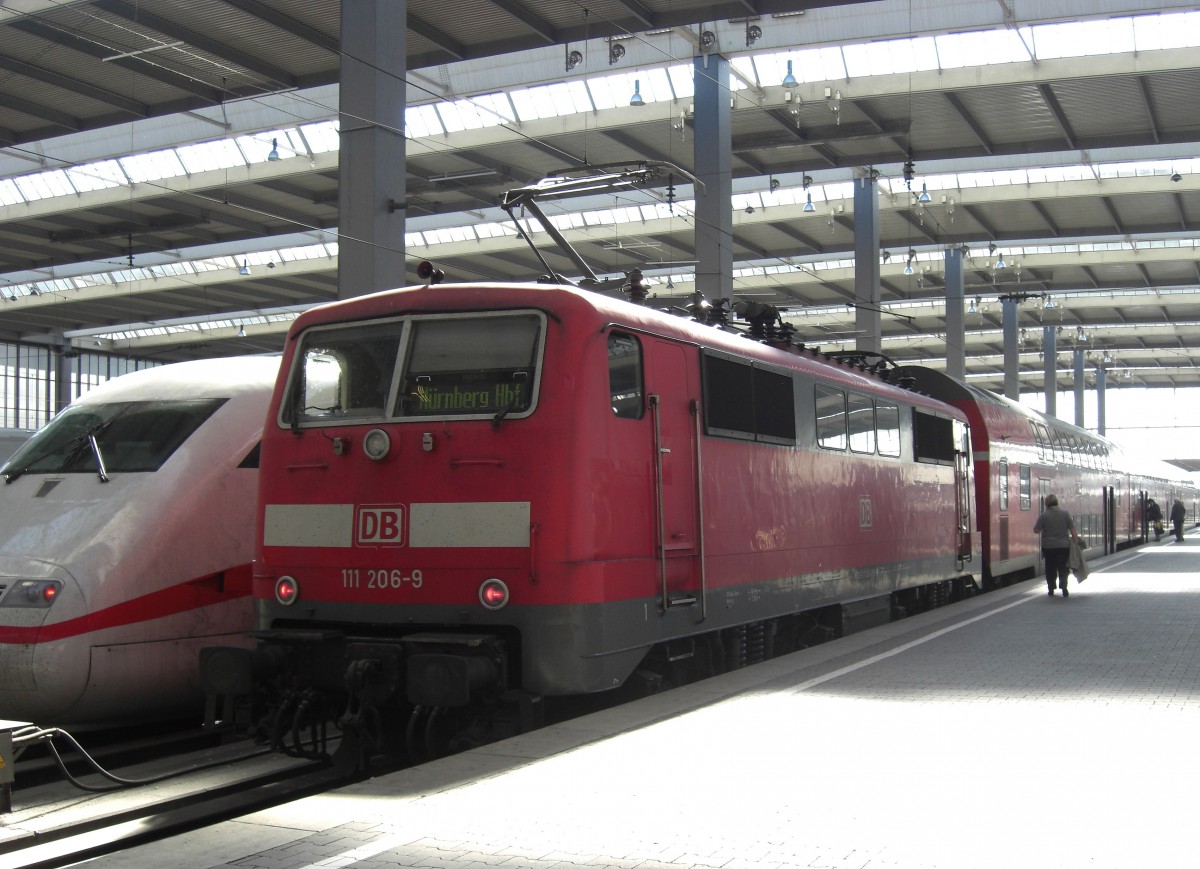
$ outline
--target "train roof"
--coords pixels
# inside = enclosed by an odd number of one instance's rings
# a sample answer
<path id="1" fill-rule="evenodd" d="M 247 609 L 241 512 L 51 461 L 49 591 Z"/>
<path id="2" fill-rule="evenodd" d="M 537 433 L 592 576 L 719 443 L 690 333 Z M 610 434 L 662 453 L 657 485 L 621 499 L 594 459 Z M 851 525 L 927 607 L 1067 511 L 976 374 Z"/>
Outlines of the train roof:
<path id="1" fill-rule="evenodd" d="M 1039 411 L 1008 398 L 959 381 L 942 372 L 917 366 L 902 366 L 896 371 L 900 376 L 911 378 L 914 388 L 947 402 L 973 405 L 977 409 L 979 421 L 983 423 L 987 440 L 994 441 L 1002 439 L 1022 443 L 1033 443 L 1036 439 L 1029 423 L 1035 420 L 1058 432 L 1069 432 L 1089 443 L 1102 445 L 1112 455 L 1119 456 L 1118 464 L 1121 469 L 1144 478 L 1191 486 L 1196 485 L 1195 478 L 1183 474 L 1177 467 L 1159 459 L 1132 454 L 1115 442 L 1101 435 Z"/>
<path id="2" fill-rule="evenodd" d="M 418 313 L 517 308 L 536 308 L 564 314 L 570 311 L 587 311 L 591 318 L 625 329 L 659 335 L 805 372 L 863 392 L 885 393 L 912 404 L 943 412 L 955 412 L 940 399 L 903 389 L 862 367 L 835 359 L 803 345 L 776 343 L 759 340 L 741 329 L 711 325 L 697 321 L 680 308 L 678 313 L 655 308 L 653 296 L 645 306 L 590 290 L 558 284 L 480 282 L 411 286 L 333 302 L 304 311 L 291 325 L 290 339 L 312 326 Z"/>
<path id="3" fill-rule="evenodd" d="M 112 379 L 84 393 L 75 403 L 82 404 L 175 397 L 205 398 L 216 397 L 231 397 L 241 394 L 270 391 L 274 384 L 281 357 L 278 353 L 186 361 L 139 370 Z"/>
<path id="4" fill-rule="evenodd" d="M 1069 432 L 1089 442 L 1100 444 L 1110 451 L 1118 451 L 1119 447 L 1116 443 L 1096 433 L 1036 410 L 1011 399 L 956 380 L 943 372 L 918 366 L 902 366 L 896 370 L 899 376 L 911 379 L 914 388 L 946 402 L 966 402 L 975 405 L 992 439 L 1014 439 L 1020 442 L 1033 442 L 1034 434 L 1028 423 L 1037 421 L 1056 431 Z"/>

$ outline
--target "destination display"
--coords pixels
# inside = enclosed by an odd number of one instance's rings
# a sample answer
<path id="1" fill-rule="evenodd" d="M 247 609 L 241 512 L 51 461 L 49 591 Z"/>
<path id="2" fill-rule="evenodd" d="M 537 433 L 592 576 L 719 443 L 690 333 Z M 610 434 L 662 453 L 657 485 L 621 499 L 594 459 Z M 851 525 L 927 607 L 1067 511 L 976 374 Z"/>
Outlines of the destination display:
<path id="1" fill-rule="evenodd" d="M 419 379 L 403 404 L 404 415 L 496 413 L 502 410 L 519 411 L 528 407 L 529 401 L 528 388 L 526 381 L 489 382 L 469 379 L 457 380 L 443 380 Z"/>

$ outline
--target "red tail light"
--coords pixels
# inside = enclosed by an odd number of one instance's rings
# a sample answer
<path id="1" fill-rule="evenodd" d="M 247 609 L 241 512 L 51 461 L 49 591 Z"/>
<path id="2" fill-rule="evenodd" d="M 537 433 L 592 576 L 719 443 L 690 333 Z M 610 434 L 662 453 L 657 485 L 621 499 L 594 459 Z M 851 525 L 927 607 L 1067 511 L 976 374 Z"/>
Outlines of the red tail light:
<path id="1" fill-rule="evenodd" d="M 504 582 L 495 578 L 490 578 L 481 585 L 479 592 L 479 600 L 484 607 L 490 610 L 498 610 L 505 606 L 509 599 L 509 590 Z"/>
<path id="2" fill-rule="evenodd" d="M 289 576 L 283 576 L 278 579 L 275 584 L 275 596 L 278 602 L 283 605 L 288 606 L 294 603 L 299 598 L 299 589 L 298 584 L 295 579 Z"/>

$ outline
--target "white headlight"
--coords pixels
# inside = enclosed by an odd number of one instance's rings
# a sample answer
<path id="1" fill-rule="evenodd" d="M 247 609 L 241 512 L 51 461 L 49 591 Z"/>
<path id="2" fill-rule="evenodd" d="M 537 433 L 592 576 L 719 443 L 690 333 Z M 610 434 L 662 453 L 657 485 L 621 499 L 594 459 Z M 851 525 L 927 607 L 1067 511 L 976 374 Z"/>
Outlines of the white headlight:
<path id="1" fill-rule="evenodd" d="M 391 443 L 389 435 L 383 429 L 372 429 L 365 436 L 363 440 L 363 449 L 368 458 L 378 461 L 384 458 L 390 451 Z"/>

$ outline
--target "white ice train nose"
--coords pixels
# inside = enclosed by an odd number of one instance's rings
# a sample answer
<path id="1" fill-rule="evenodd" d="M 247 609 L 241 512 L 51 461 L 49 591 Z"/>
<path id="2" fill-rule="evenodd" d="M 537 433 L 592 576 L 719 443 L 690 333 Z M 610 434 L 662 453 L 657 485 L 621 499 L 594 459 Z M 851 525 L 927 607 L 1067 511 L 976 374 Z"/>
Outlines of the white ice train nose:
<path id="1" fill-rule="evenodd" d="M 45 724 L 79 700 L 86 685 L 90 667 L 88 642 L 83 634 L 86 624 L 86 602 L 76 580 L 61 567 L 39 560 L 0 555 L 0 708 L 6 718 Z"/>

